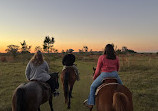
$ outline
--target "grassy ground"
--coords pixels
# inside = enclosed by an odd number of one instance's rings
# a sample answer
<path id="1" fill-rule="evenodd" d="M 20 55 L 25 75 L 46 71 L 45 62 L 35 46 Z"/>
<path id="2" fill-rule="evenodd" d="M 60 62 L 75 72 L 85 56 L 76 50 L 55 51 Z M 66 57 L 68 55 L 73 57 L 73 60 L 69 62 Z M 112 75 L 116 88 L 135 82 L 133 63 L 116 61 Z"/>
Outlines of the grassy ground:
<path id="1" fill-rule="evenodd" d="M 158 111 L 158 100 L 157 102 L 158 94 L 158 58 L 157 56 L 151 57 L 153 56 L 132 56 L 131 55 L 124 57 L 120 56 L 120 64 L 121 66 L 119 74 L 125 86 L 126 86 L 132 91 L 133 95 L 134 111 Z M 26 81 L 25 76 L 24 74 L 26 65 L 28 61 L 21 61 L 23 62 L 17 61 L 19 62 L 0 62 L 0 111 L 11 111 L 11 104 L 12 94 L 15 88 L 21 83 Z M 81 58 L 77 61 L 77 65 L 80 72 L 80 81 L 75 83 L 75 85 L 73 91 L 73 97 L 70 111 L 88 111 L 88 109 L 83 106 L 83 102 L 88 96 L 90 84 L 92 83 L 92 66 L 96 66 L 97 58 L 92 60 L 93 59 L 87 59 L 90 57 L 84 57 L 83 59 Z M 53 98 L 53 102 L 54 108 L 55 111 L 67 111 L 66 106 L 64 103 L 63 90 L 62 92 L 61 81 L 60 84 L 60 96 L 58 97 Z M 52 72 L 57 72 L 62 70 L 61 59 L 55 59 L 50 57 L 46 57 L 46 60 L 49 61 L 50 67 Z M 49 107 L 48 103 L 44 103 L 46 104 L 41 105 L 41 111 L 46 111 L 50 110 Z"/>

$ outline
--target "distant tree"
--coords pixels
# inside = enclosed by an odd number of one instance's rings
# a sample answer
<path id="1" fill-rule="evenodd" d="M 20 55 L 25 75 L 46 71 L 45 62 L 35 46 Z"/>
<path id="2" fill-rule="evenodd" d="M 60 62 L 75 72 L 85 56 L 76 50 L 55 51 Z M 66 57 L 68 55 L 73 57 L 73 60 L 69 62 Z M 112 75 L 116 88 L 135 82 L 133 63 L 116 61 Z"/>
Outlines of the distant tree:
<path id="1" fill-rule="evenodd" d="M 115 52 L 118 54 L 121 54 L 123 52 L 119 49 L 118 48 Z"/>
<path id="2" fill-rule="evenodd" d="M 67 50 L 64 52 L 68 53 L 69 49 L 65 49 Z"/>
<path id="3" fill-rule="evenodd" d="M 127 53 L 138 53 L 133 50 L 129 49 L 125 46 L 123 46 L 122 49 L 122 53 L 126 54 Z"/>
<path id="4" fill-rule="evenodd" d="M 79 53 L 83 53 L 84 52 L 83 49 L 79 49 Z"/>
<path id="5" fill-rule="evenodd" d="M 28 53 L 30 53 L 31 46 L 28 46 L 25 41 L 24 39 L 23 43 L 20 42 L 22 47 L 21 50 L 22 55 L 23 54 Z"/>
<path id="6" fill-rule="evenodd" d="M 127 52 L 127 50 L 128 50 L 126 46 L 123 46 L 122 48 L 122 52 Z"/>
<path id="7" fill-rule="evenodd" d="M 56 49 L 55 48 L 54 53 L 58 53 L 58 49 Z"/>
<path id="8" fill-rule="evenodd" d="M 90 50 L 90 54 L 93 54 L 93 50 L 91 48 Z"/>
<path id="9" fill-rule="evenodd" d="M 79 54 L 83 54 L 84 53 L 83 49 L 77 49 L 79 50 Z"/>
<path id="10" fill-rule="evenodd" d="M 87 52 L 88 52 L 88 46 L 83 46 L 84 51 Z"/>
<path id="11" fill-rule="evenodd" d="M 16 57 L 18 53 L 19 47 L 20 46 L 14 45 L 9 45 L 6 47 L 9 47 L 5 50 L 8 54 L 9 52 L 12 56 L 13 54 L 13 57 Z"/>
<path id="12" fill-rule="evenodd" d="M 60 52 L 63 54 L 66 52 L 63 50 Z"/>
<path id="13" fill-rule="evenodd" d="M 53 48 L 53 52 L 56 53 L 58 53 L 58 49 Z"/>
<path id="14" fill-rule="evenodd" d="M 128 53 L 138 53 L 133 50 L 129 49 L 128 49 L 128 51 L 127 49 Z"/>
<path id="15" fill-rule="evenodd" d="M 39 50 L 42 51 L 42 48 L 40 46 L 36 46 L 35 48 L 35 52 Z"/>
<path id="16" fill-rule="evenodd" d="M 49 52 L 49 53 L 53 53 L 55 49 L 52 47 L 50 47 Z"/>
<path id="17" fill-rule="evenodd" d="M 53 37 L 50 38 L 49 36 L 46 36 L 44 40 L 43 48 L 45 52 L 46 50 L 49 54 L 50 49 L 54 47 L 53 46 L 54 42 L 55 42 Z"/>

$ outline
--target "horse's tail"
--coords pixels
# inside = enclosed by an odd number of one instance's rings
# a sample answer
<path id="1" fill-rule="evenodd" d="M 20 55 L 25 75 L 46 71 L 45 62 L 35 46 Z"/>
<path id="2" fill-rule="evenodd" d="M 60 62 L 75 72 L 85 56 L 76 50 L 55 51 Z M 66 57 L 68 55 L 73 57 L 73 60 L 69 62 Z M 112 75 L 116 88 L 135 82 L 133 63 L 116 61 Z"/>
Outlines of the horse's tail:
<path id="1" fill-rule="evenodd" d="M 113 99 L 113 105 L 114 111 L 131 111 L 131 109 L 129 109 L 129 102 L 128 98 L 124 93 L 116 92 L 115 94 L 114 92 Z"/>
<path id="2" fill-rule="evenodd" d="M 64 77 L 64 93 L 65 99 L 65 103 L 67 103 L 69 92 L 68 81 L 69 83 L 69 74 L 66 70 Z"/>
<path id="3" fill-rule="evenodd" d="M 25 91 L 24 88 L 18 88 L 16 92 L 16 110 L 14 111 L 25 111 L 25 97 L 24 99 L 25 95 L 25 93 L 24 95 Z"/>

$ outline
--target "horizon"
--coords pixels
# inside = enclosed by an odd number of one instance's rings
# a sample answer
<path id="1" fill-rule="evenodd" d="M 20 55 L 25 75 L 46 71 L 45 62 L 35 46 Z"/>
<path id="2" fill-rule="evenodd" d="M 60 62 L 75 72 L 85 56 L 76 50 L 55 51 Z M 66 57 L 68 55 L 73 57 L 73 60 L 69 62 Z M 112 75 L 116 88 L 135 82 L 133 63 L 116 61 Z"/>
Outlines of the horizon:
<path id="1" fill-rule="evenodd" d="M 21 1 L 15 0 L 7 0 L 3 1 L 0 1 L 0 18 L 1 16 L 0 25 L 1 23 L 0 32 L 0 53 L 6 53 L 5 51 L 8 45 L 15 45 L 22 46 L 19 44 L 25 40 L 28 46 L 32 46 L 31 51 L 32 53 L 37 45 L 42 47 L 45 36 L 54 37 L 55 41 L 54 48 L 59 50 L 58 52 L 72 48 L 77 52 L 85 46 L 88 46 L 88 50 L 92 49 L 94 51 L 102 51 L 106 44 L 112 43 L 120 49 L 125 46 L 129 49 L 133 50 L 137 52 L 158 52 L 158 21 L 157 23 L 158 15 L 158 1 L 152 0 L 137 0 L 129 1 L 123 0 L 115 1 L 117 0 L 105 1 L 102 0 L 98 1 L 92 0 L 88 0 L 72 1 L 74 0 L 64 1 L 65 0 L 58 1 L 46 0 L 48 1 L 39 0 L 29 1 L 25 0 Z"/>

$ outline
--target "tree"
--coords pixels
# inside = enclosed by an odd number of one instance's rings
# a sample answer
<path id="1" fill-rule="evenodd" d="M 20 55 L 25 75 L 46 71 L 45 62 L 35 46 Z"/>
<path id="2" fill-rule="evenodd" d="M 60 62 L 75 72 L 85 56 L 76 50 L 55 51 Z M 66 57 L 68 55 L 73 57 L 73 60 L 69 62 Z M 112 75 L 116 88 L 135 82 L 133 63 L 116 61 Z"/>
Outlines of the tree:
<path id="1" fill-rule="evenodd" d="M 54 49 L 54 53 L 58 53 L 58 49 Z"/>
<path id="2" fill-rule="evenodd" d="M 30 53 L 31 46 L 28 46 L 25 41 L 24 39 L 23 43 L 20 42 L 22 47 L 21 50 L 22 55 L 23 54 L 28 53 Z"/>
<path id="3" fill-rule="evenodd" d="M 66 52 L 63 50 L 60 52 L 63 54 Z"/>
<path id="4" fill-rule="evenodd" d="M 36 46 L 35 48 L 35 52 L 39 50 L 42 51 L 42 48 L 40 46 Z"/>
<path id="5" fill-rule="evenodd" d="M 79 49 L 79 53 L 82 54 L 83 54 L 83 49 Z"/>
<path id="6" fill-rule="evenodd" d="M 88 52 L 88 46 L 83 46 L 85 52 Z"/>
<path id="7" fill-rule="evenodd" d="M 6 46 L 8 47 L 5 51 L 8 53 L 12 54 L 14 58 L 15 57 L 16 57 L 18 53 L 19 47 L 20 46 L 14 45 L 10 45 Z"/>
<path id="8" fill-rule="evenodd" d="M 50 48 L 52 48 L 54 43 L 55 42 L 53 37 L 50 38 L 49 36 L 46 36 L 44 40 L 43 48 L 45 52 L 46 50 L 49 54 Z"/>
<path id="9" fill-rule="evenodd" d="M 66 49 L 65 53 L 68 53 L 69 49 Z"/>
<path id="10" fill-rule="evenodd" d="M 121 50 L 119 49 L 117 49 L 116 52 L 118 54 L 122 54 Z"/>
<path id="11" fill-rule="evenodd" d="M 93 55 L 93 51 L 94 50 L 90 49 L 90 54 Z"/>
<path id="12" fill-rule="evenodd" d="M 127 53 L 138 53 L 133 50 L 129 49 L 125 46 L 122 47 L 122 52 L 126 54 Z"/>
<path id="13" fill-rule="evenodd" d="M 122 48 L 122 52 L 127 52 L 127 50 L 128 50 L 126 46 L 123 46 Z"/>
<path id="14" fill-rule="evenodd" d="M 83 49 L 79 49 L 79 52 L 83 52 Z"/>
<path id="15" fill-rule="evenodd" d="M 128 53 L 138 53 L 133 50 L 129 49 L 128 49 Z"/>

